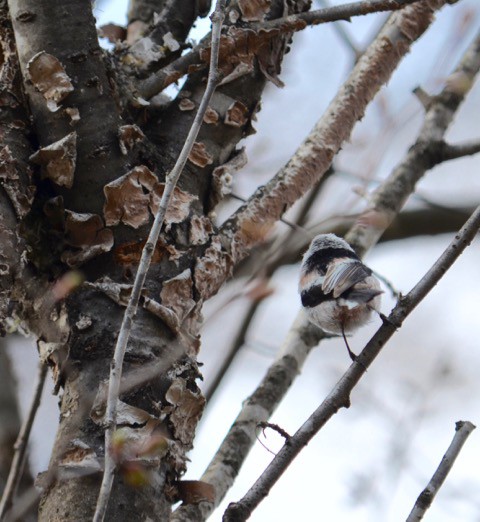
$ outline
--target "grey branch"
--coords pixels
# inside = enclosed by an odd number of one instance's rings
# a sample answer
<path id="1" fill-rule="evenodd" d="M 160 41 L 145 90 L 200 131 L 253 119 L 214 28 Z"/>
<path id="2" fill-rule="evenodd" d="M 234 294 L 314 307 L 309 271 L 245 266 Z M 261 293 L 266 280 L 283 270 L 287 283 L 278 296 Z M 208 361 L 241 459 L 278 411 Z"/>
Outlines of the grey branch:
<path id="1" fill-rule="evenodd" d="M 362 118 L 366 107 L 384 83 L 386 83 L 402 58 L 409 50 L 411 45 L 426 29 L 433 20 L 434 11 L 444 5 L 444 1 L 414 4 L 392 15 L 377 37 L 357 63 L 349 77 L 329 106 L 327 110 L 285 166 L 265 185 L 259 188 L 251 197 L 221 228 L 222 244 L 231 244 L 233 262 L 237 263 L 247 256 L 254 245 L 263 239 L 250 232 L 259 222 L 264 236 L 278 219 L 326 173 L 334 156 L 349 137 L 355 123 Z M 385 46 L 384 41 L 389 41 L 393 45 Z"/>
<path id="2" fill-rule="evenodd" d="M 407 522 L 417 522 L 421 520 L 429 507 L 430 507 L 436 495 L 443 484 L 462 448 L 467 439 L 476 426 L 468 421 L 459 421 L 456 423 L 455 434 L 451 443 L 443 457 L 438 467 L 426 487 L 421 493 L 417 499 L 415 504 L 406 521 Z"/>
<path id="3" fill-rule="evenodd" d="M 114 356 L 111 363 L 106 414 L 105 449 L 105 468 L 93 522 L 103 522 L 107 508 L 115 472 L 115 464 L 111 451 L 116 424 L 117 407 L 120 391 L 123 361 L 142 290 L 155 248 L 174 189 L 191 151 L 203 121 L 204 116 L 212 95 L 216 87 L 218 74 L 217 67 L 221 28 L 224 20 L 225 0 L 218 0 L 212 18 L 212 48 L 209 74 L 206 88 L 196 116 L 176 163 L 172 170 L 167 177 L 164 192 L 148 238 L 143 250 L 129 301 L 125 311 L 115 348 Z"/>
<path id="4" fill-rule="evenodd" d="M 350 393 L 366 372 L 369 367 L 385 345 L 408 316 L 440 280 L 474 238 L 480 227 L 480 205 L 455 237 L 447 248 L 423 277 L 407 295 L 401 298 L 388 317 L 370 340 L 357 358 L 337 383 L 324 401 L 282 448 L 252 487 L 239 502 L 230 504 L 223 517 L 223 522 L 240 522 L 248 519 L 252 512 L 267 495 L 273 486 L 300 452 L 327 422 L 341 409 L 350 405 Z"/>
<path id="5" fill-rule="evenodd" d="M 333 155 L 349 135 L 354 124 L 376 92 L 388 79 L 403 55 L 408 52 L 410 43 L 426 30 L 433 17 L 433 12 L 421 3 L 394 14 L 356 66 L 327 111 L 289 162 L 262 190 L 255 193 L 246 205 L 239 210 L 224 228 L 224 233 L 236 233 L 241 227 L 242 219 L 251 219 L 250 223 L 264 223 L 268 220 L 274 222 L 297 197 L 298 188 L 306 190 L 315 184 L 329 168 Z M 215 486 L 216 496 L 214 503 L 203 502 L 198 505 L 182 506 L 173 513 L 172 522 L 192 522 L 205 520 L 226 494 L 256 439 L 256 427 L 258 423 L 267 420 L 290 388 L 311 349 L 327 336 L 317 328 L 313 328 L 301 312 L 297 317 L 282 347 L 281 353 L 253 394 L 244 402 L 242 409 L 201 479 Z M 237 250 L 237 261 L 245 256 L 252 245 L 243 243 L 234 236 L 232 242 Z M 417 34 L 410 33 L 408 41 L 402 38 L 402 28 L 407 21 L 409 28 L 411 19 L 418 19 Z M 401 43 L 392 54 L 382 54 L 384 37 Z M 352 108 L 351 100 L 361 99 L 365 106 Z M 380 78 L 371 72 L 369 66 L 375 70 L 380 69 L 384 75 Z M 285 200 L 285 195 L 291 190 L 295 192 L 295 196 Z M 365 81 L 369 84 L 368 94 L 363 87 Z M 337 115 L 340 121 L 333 120 L 331 115 Z M 440 2 L 435 5 L 440 8 L 444 2 Z M 378 83 L 372 86 L 372 79 Z"/>
<path id="6" fill-rule="evenodd" d="M 11 465 L 7 481 L 0 503 L 0 520 L 3 520 L 9 509 L 11 508 L 16 496 L 26 460 L 28 442 L 35 417 L 41 400 L 48 368 L 46 362 L 40 361 L 38 369 L 38 375 L 31 403 L 26 417 L 22 425 L 17 439 L 14 446 L 15 453 Z"/>
<path id="7" fill-rule="evenodd" d="M 409 4 L 413 4 L 420 0 L 372 0 L 370 1 L 360 1 L 299 14 L 273 20 L 268 22 L 247 24 L 246 29 L 257 31 L 271 31 L 273 38 L 279 31 L 286 32 L 292 32 L 302 30 L 307 26 L 342 20 L 348 20 L 352 17 L 365 15 L 375 12 L 397 10 L 402 8 Z M 190 66 L 201 63 L 200 56 L 201 49 L 210 46 L 210 37 L 206 36 L 195 49 L 174 61 L 148 78 L 140 82 L 137 87 L 141 97 L 148 99 L 157 94 L 183 76 L 187 74 Z"/>
<path id="8" fill-rule="evenodd" d="M 439 95 L 433 97 L 424 118 L 424 122 L 415 142 L 408 152 L 406 158 L 396 167 L 387 180 L 371 195 L 371 204 L 361 215 L 352 229 L 346 237 L 347 240 L 358 253 L 363 254 L 370 246 L 375 244 L 383 233 L 390 225 L 414 190 L 416 184 L 429 169 L 443 161 L 465 155 L 465 148 L 457 157 L 449 150 L 458 150 L 457 146 L 445 145 L 444 136 L 460 105 L 470 90 L 480 69 L 480 32 L 475 38 L 463 56 L 459 64 L 445 81 L 445 86 Z M 469 152 L 474 152 L 469 144 Z"/>
<path id="9" fill-rule="evenodd" d="M 392 11 L 400 9 L 410 4 L 418 2 L 420 0 L 367 0 L 365 1 L 355 2 L 321 9 L 289 16 L 284 18 L 251 25 L 252 29 L 280 29 L 283 31 L 299 31 L 307 26 L 342 20 L 349 21 L 352 16 L 360 16 L 377 12 Z"/>
<path id="10" fill-rule="evenodd" d="M 471 155 L 477 154 L 480 150 L 480 141 L 471 141 L 473 142 L 468 142 L 456 144 L 443 143 L 443 147 L 442 152 L 444 160 L 450 160 L 460 158 Z"/>

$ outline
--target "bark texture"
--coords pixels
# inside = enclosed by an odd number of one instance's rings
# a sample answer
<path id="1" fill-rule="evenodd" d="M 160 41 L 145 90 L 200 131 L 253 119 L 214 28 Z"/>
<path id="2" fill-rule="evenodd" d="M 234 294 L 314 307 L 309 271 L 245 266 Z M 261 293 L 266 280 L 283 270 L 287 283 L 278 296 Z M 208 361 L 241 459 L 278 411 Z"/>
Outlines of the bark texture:
<path id="1" fill-rule="evenodd" d="M 13 322 L 29 329 L 38 339 L 39 356 L 50 365 L 60 399 L 60 422 L 49 469 L 38 481 L 42 489 L 39 521 L 90 521 L 94 512 L 103 469 L 106 386 L 114 347 L 141 253 L 165 186 L 165 180 L 182 147 L 204 91 L 210 50 L 208 37 L 187 58 L 179 57 L 195 19 L 208 13 L 209 0 L 131 0 L 126 40 L 109 54 L 100 48 L 89 0 L 0 0 L 0 241 L 0 335 Z M 239 141 L 250 134 L 267 80 L 280 86 L 281 62 L 290 45 L 291 31 L 324 20 L 317 17 L 289 19 L 292 25 L 273 21 L 308 10 L 309 0 L 236 1 L 228 2 L 227 23 L 221 38 L 220 67 L 221 83 L 212 98 L 204 123 L 175 191 L 147 278 L 124 361 L 122 391 L 118 407 L 118 433 L 113 449 L 117 472 L 106 520 L 169 520 L 172 504 L 183 499 L 179 483 L 205 402 L 196 383 L 200 375 L 197 363 L 202 304 L 216 292 L 253 247 L 262 242 L 280 216 L 325 174 L 332 160 L 379 88 L 384 84 L 413 41 L 426 29 L 443 1 L 416 2 L 390 19 L 347 83 L 290 162 L 218 231 L 211 214 L 230 188 L 231 173 L 246 162 L 244 153 L 236 148 Z M 235 431 L 237 454 L 220 449 L 223 476 L 208 471 L 204 477 L 218 487 L 217 499 L 208 496 L 204 509 L 189 505 L 177 513 L 177 520 L 202 520 L 226 492 L 252 442 L 256 423 L 270 415 L 279 399 L 272 400 L 270 380 L 286 391 L 307 353 L 281 358 L 248 406 L 255 416 L 239 419 L 248 423 L 248 435 L 241 429 Z M 189 76 L 175 100 L 146 102 L 186 72 Z M 305 347 L 313 346 L 319 335 L 306 332 Z M 385 8 L 393 2 L 376 2 Z"/>
<path id="2" fill-rule="evenodd" d="M 133 82 L 172 57 L 152 60 L 148 67 L 125 65 L 120 54 L 110 61 L 99 47 L 92 12 L 83 0 L 68 0 L 63 2 L 10 0 L 9 7 L 22 78 L 33 125 L 25 125 L 35 145 L 15 155 L 34 170 L 35 200 L 19 217 L 11 212 L 4 217 L 6 239 L 12 243 L 8 267 L 14 266 L 19 258 L 14 231 L 21 218 L 29 253 L 29 284 L 20 284 L 21 301 L 16 312 L 39 339 L 40 354 L 52 367 L 57 390 L 61 392 L 60 423 L 49 469 L 39 481 L 44 491 L 40 507 L 40 520 L 80 521 L 92 518 L 99 488 L 104 452 L 103 441 L 106 380 L 117 335 L 136 266 L 168 172 L 180 150 L 204 90 L 205 69 L 191 75 L 177 99 L 159 112 L 126 105 L 119 83 L 128 76 Z M 205 404 L 195 382 L 199 375 L 196 360 L 201 304 L 211 293 L 205 279 L 216 267 L 220 246 L 208 214 L 219 199 L 210 196 L 214 169 L 234 155 L 236 143 L 249 132 L 267 77 L 278 72 L 289 35 L 280 35 L 274 45 L 278 51 L 270 73 L 265 73 L 252 57 L 249 73 L 225 83 L 212 100 L 208 118 L 178 185 L 145 287 L 126 355 L 124 367 L 125 383 L 119 415 L 118 471 L 107 516 L 108 520 L 166 520 L 175 497 L 171 488 L 185 468 L 186 452 L 191 449 L 196 426 Z M 164 3 L 154 30 L 138 35 L 130 51 L 150 37 L 155 43 L 169 33 L 168 39 L 184 40 L 197 15 L 205 14 L 208 3 L 184 2 L 179 12 L 170 1 Z M 150 21 L 149 3 L 132 3 L 131 21 Z M 283 2 L 273 2 L 264 15 L 273 18 L 284 15 Z M 291 13 L 308 7 L 306 2 L 292 3 Z M 153 453 L 143 449 L 154 439 L 158 446 Z M 8 309 L 9 293 L 4 300 Z"/>

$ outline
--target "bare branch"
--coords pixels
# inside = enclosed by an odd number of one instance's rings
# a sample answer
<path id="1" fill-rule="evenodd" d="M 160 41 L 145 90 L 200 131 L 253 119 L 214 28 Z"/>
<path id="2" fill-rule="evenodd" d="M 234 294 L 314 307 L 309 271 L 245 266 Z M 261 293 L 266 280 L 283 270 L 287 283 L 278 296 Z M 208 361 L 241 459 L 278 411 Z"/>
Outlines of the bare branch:
<path id="1" fill-rule="evenodd" d="M 468 437 L 477 426 L 468 421 L 459 421 L 456 423 L 455 434 L 451 443 L 435 472 L 426 487 L 419 496 L 411 512 L 408 517 L 406 522 L 417 522 L 421 520 L 429 507 L 430 507 L 435 497 L 445 480 Z"/>
<path id="2" fill-rule="evenodd" d="M 245 29 L 252 31 L 269 31 L 272 38 L 276 37 L 279 32 L 293 32 L 302 30 L 310 25 L 314 25 L 341 20 L 347 20 L 351 17 L 364 15 L 381 11 L 391 11 L 401 9 L 408 4 L 412 4 L 420 0 L 372 0 L 351 3 L 280 18 L 262 23 L 254 23 L 246 25 Z M 202 63 L 199 51 L 210 46 L 210 38 L 208 34 L 194 50 L 182 56 L 150 77 L 140 82 L 137 87 L 141 97 L 148 99 L 155 95 L 188 73 L 190 66 Z"/>
<path id="3" fill-rule="evenodd" d="M 390 314 L 359 355 L 318 408 L 282 448 L 249 491 L 239 502 L 230 504 L 223 517 L 224 522 L 240 522 L 248 519 L 253 511 L 268 494 L 270 490 L 294 459 L 315 435 L 340 408 L 349 407 L 350 403 L 350 393 L 356 385 L 385 345 L 408 316 L 440 280 L 474 238 L 480 227 L 480 205 L 462 228 L 451 243 L 425 275 L 406 296 L 401 298 Z"/>
<path id="4" fill-rule="evenodd" d="M 196 116 L 179 157 L 174 167 L 167 177 L 165 187 L 157 213 L 142 254 L 129 301 L 125 311 L 115 348 L 114 356 L 111 362 L 106 417 L 105 446 L 105 464 L 104 473 L 94 517 L 95 522 L 103 521 L 106 511 L 115 473 L 115 464 L 111 451 L 116 424 L 117 406 L 120 390 L 123 361 L 133 323 L 141 293 L 156 245 L 164 220 L 167 209 L 173 195 L 174 189 L 191 151 L 203 121 L 204 115 L 217 84 L 217 67 L 221 27 L 224 20 L 225 0 L 218 0 L 212 18 L 212 47 L 209 76 L 206 88 Z"/>
<path id="5" fill-rule="evenodd" d="M 45 362 L 39 361 L 37 380 L 32 399 L 27 415 L 22 425 L 17 439 L 14 446 L 15 451 L 7 481 L 0 503 L 0 521 L 6 515 L 7 511 L 11 508 L 15 498 L 22 475 L 27 455 L 27 448 L 32 426 L 40 403 L 44 387 L 48 367 Z"/>
<path id="6" fill-rule="evenodd" d="M 289 16 L 284 18 L 257 24 L 252 24 L 252 29 L 261 29 L 265 30 L 278 29 L 282 31 L 298 31 L 303 29 L 308 26 L 342 20 L 349 21 L 351 17 L 364 15 L 378 12 L 393 11 L 404 8 L 406 6 L 417 2 L 420 0 L 367 0 L 365 1 L 355 2 L 321 9 Z"/>
<path id="7" fill-rule="evenodd" d="M 303 194 L 324 176 L 333 158 L 350 134 L 354 125 L 363 115 L 366 107 L 381 87 L 389 78 L 404 55 L 408 52 L 413 41 L 421 35 L 432 21 L 435 8 L 440 8 L 444 1 L 414 4 L 392 15 L 377 37 L 357 63 L 349 77 L 329 106 L 326 112 L 289 161 L 267 184 L 259 188 L 251 197 L 221 228 L 222 243 L 231 246 L 231 255 L 235 264 L 246 257 L 253 246 L 261 241 L 287 209 L 291 207 Z M 393 45 L 383 45 L 387 40 Z"/>
<path id="8" fill-rule="evenodd" d="M 264 378 L 251 396 L 243 402 L 242 409 L 200 480 L 212 484 L 216 492 L 215 503 L 203 502 L 197 505 L 187 505 L 179 507 L 172 515 L 171 522 L 198 522 L 206 520 L 225 495 L 233 483 L 249 451 L 257 439 L 257 426 L 269 418 L 289 389 L 293 381 L 299 373 L 312 347 L 327 335 L 317 329 L 314 333 L 306 325 L 303 315 L 297 318 L 290 331 L 274 364 L 270 366 Z"/>
<path id="9" fill-rule="evenodd" d="M 300 229 L 303 233 L 301 238 L 306 237 L 306 241 L 311 239 L 302 227 L 305 223 L 307 216 L 318 197 L 319 193 L 324 186 L 324 183 L 335 170 L 329 169 L 326 174 L 303 201 L 294 222 L 286 235 L 278 240 L 279 246 L 276 241 L 272 245 L 257 263 L 258 268 L 252 277 L 258 275 L 266 279 L 264 284 L 268 285 L 268 282 L 277 269 L 284 264 L 284 260 L 288 255 L 282 257 L 282 253 L 290 251 L 291 244 L 299 234 L 296 232 Z M 238 352 L 243 345 L 252 321 L 255 315 L 261 300 L 253 300 L 250 304 L 245 314 L 234 338 L 232 342 L 226 351 L 226 356 L 220 368 L 214 377 L 210 382 L 205 394 L 207 405 L 216 391 L 223 378 Z M 297 254 L 292 262 L 298 259 L 298 252 Z"/>
<path id="10" fill-rule="evenodd" d="M 475 38 L 463 56 L 459 64 L 446 80 L 444 88 L 440 94 L 432 98 L 425 115 L 424 122 L 415 143 L 410 149 L 404 161 L 397 166 L 389 177 L 387 182 L 381 185 L 371 196 L 371 205 L 361 214 L 353 228 L 345 238 L 358 253 L 362 254 L 371 246 L 375 244 L 391 223 L 415 188 L 416 183 L 425 173 L 429 169 L 447 159 L 454 158 L 453 154 L 449 156 L 443 152 L 445 147 L 449 150 L 442 140 L 457 110 L 472 86 L 480 68 L 480 32 Z"/>
<path id="11" fill-rule="evenodd" d="M 215 486 L 217 495 L 215 502 L 217 506 L 228 489 L 255 440 L 255 426 L 260 422 L 267 420 L 284 396 L 301 368 L 309 352 L 326 335 L 317 328 L 310 324 L 304 314 L 299 312 L 282 348 L 281 353 L 253 394 L 245 401 L 240 413 L 216 454 L 202 477 L 204 481 L 211 483 Z M 383 184 L 375 192 L 371 206 L 364 214 L 376 208 L 377 201 L 387 201 L 395 212 L 399 212 L 409 194 L 414 190 L 418 169 L 425 173 L 427 167 L 417 166 L 409 154 L 403 164 L 405 168 L 397 167 Z M 187 506 L 179 508 L 173 515 L 174 522 L 204 520 L 215 506 L 203 502 L 200 506 Z M 357 230 L 362 230 L 357 223 L 346 237 L 355 242 L 356 247 L 362 256 L 374 244 L 379 237 L 366 234 L 358 237 Z M 478 59 L 472 51 L 477 47 L 476 40 L 467 51 L 462 61 L 465 67 L 473 65 Z M 427 113 L 425 119 L 430 121 L 436 113 L 442 121 L 442 113 L 440 106 L 432 107 L 433 114 Z M 448 108 L 449 122 L 453 115 Z M 392 190 L 392 187 L 403 188 L 403 190 Z M 472 78 L 476 71 L 472 68 Z M 402 12 L 393 16 L 402 16 Z M 423 126 L 429 128 L 428 122 Z M 419 149 L 413 146 L 412 150 Z"/>
<path id="12" fill-rule="evenodd" d="M 480 141 L 473 141 L 459 144 L 453 144 L 443 143 L 443 148 L 442 153 L 444 161 L 449 160 L 455 159 L 471 155 L 477 154 L 480 150 Z"/>
<path id="13" fill-rule="evenodd" d="M 433 235 L 456 232 L 473 211 L 475 207 L 446 207 L 441 205 L 429 206 L 428 208 L 405 210 L 396 215 L 395 219 L 379 239 L 379 243 L 425 235 Z M 274 253 L 273 261 L 277 267 L 296 262 L 306 250 L 312 238 L 318 234 L 330 232 L 342 237 L 346 235 L 355 222 L 358 215 L 334 218 L 308 228 L 309 236 L 295 234 L 290 240 L 284 252 Z M 250 264 L 250 258 L 245 262 Z"/>

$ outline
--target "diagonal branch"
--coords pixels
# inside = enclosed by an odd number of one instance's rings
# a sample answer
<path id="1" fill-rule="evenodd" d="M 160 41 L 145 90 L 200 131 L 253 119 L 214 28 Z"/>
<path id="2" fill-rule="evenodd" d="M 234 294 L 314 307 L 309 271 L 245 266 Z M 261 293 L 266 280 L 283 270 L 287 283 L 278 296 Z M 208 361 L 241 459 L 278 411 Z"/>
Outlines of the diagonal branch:
<path id="1" fill-rule="evenodd" d="M 469 142 L 454 144 L 443 143 L 443 148 L 442 152 L 444 160 L 450 160 L 460 158 L 471 155 L 477 154 L 480 150 L 480 143 L 478 140 Z"/>
<path id="2" fill-rule="evenodd" d="M 419 522 L 423 517 L 427 510 L 431 505 L 435 497 L 445 480 L 468 437 L 477 426 L 468 421 L 458 421 L 456 425 L 454 437 L 449 447 L 443 457 L 437 469 L 426 487 L 419 496 L 411 512 L 408 517 L 406 522 Z"/>
<path id="3" fill-rule="evenodd" d="M 448 247 L 412 290 L 405 296 L 401 298 L 381 327 L 374 335 L 354 362 L 345 373 L 319 407 L 281 449 L 246 495 L 239 502 L 230 504 L 223 517 L 223 522 L 240 522 L 248 519 L 252 512 L 267 495 L 273 486 L 299 453 L 327 422 L 342 408 L 350 407 L 350 394 L 385 345 L 404 321 L 440 280 L 474 238 L 480 227 L 480 205 L 455 237 Z"/>
<path id="4" fill-rule="evenodd" d="M 423 34 L 433 20 L 434 10 L 443 6 L 445 2 L 441 1 L 414 4 L 392 15 L 379 34 L 355 66 L 348 78 L 321 118 L 285 166 L 265 185 L 259 188 L 241 208 L 221 227 L 220 234 L 223 244 L 229 246 L 234 265 L 246 257 L 253 246 L 261 242 L 282 215 L 287 210 L 316 183 L 325 175 L 334 156 L 349 137 L 355 123 L 362 118 L 367 106 L 382 86 L 386 83 L 401 60 L 409 51 L 412 43 Z"/>
<path id="5" fill-rule="evenodd" d="M 224 16 L 225 0 L 218 0 L 212 18 L 212 47 L 210 67 L 206 89 L 197 113 L 182 150 L 173 169 L 167 177 L 165 187 L 157 213 L 142 254 L 129 301 L 125 311 L 115 348 L 114 356 L 111 363 L 106 414 L 105 449 L 105 464 L 104 473 L 93 522 L 103 521 L 106 511 L 115 473 L 115 464 L 111 451 L 116 424 L 118 397 L 119 399 L 123 361 L 141 293 L 165 216 L 177 182 L 188 158 L 203 121 L 204 115 L 217 84 L 217 68 L 220 34 Z"/>
<path id="6" fill-rule="evenodd" d="M 257 267 L 251 279 L 257 276 L 264 278 L 264 283 L 267 287 L 271 278 L 278 268 L 284 264 L 284 259 L 290 246 L 294 239 L 298 234 L 298 230 L 304 225 L 307 217 L 319 194 L 324 187 L 324 183 L 334 171 L 330 169 L 329 174 L 323 177 L 320 181 L 308 195 L 302 203 L 294 222 L 290 224 L 291 227 L 285 236 L 279 239 L 280 246 L 278 248 L 275 241 L 268 250 L 256 262 Z M 210 382 L 205 395 L 208 404 L 214 395 L 240 348 L 244 345 L 246 336 L 262 299 L 254 299 L 250 304 L 243 318 L 235 336 L 231 344 L 226 351 L 226 356 L 220 368 L 214 377 Z"/>
<path id="7" fill-rule="evenodd" d="M 308 26 L 341 20 L 349 20 L 350 17 L 361 16 L 380 11 L 391 11 L 401 9 L 407 5 L 415 3 L 420 0 L 372 0 L 351 3 L 339 6 L 330 7 L 277 19 L 261 23 L 246 24 L 245 29 L 251 31 L 262 32 L 262 38 L 268 36 L 274 39 L 280 32 L 284 33 L 300 31 Z M 143 98 L 148 99 L 157 94 L 189 72 L 189 67 L 202 63 L 200 56 L 202 50 L 210 47 L 210 35 L 207 35 L 196 48 L 177 59 L 148 78 L 138 83 L 137 87 L 139 95 Z M 236 35 L 241 38 L 241 31 Z"/>
<path id="8" fill-rule="evenodd" d="M 3 520 L 3 518 L 11 507 L 16 495 L 23 471 L 26 460 L 28 442 L 35 417 L 41 400 L 48 368 L 47 364 L 43 361 L 39 362 L 37 381 L 29 410 L 20 430 L 19 434 L 14 446 L 15 451 L 6 485 L 0 503 L 0 520 Z"/>
<path id="9" fill-rule="evenodd" d="M 198 506 L 182 506 L 173 515 L 174 522 L 204 520 L 208 515 L 220 502 L 234 480 L 255 441 L 255 429 L 258 422 L 265 421 L 269 418 L 287 392 L 295 378 L 299 373 L 311 349 L 317 345 L 320 340 L 326 337 L 324 333 L 309 323 L 304 314 L 300 311 L 288 334 L 277 359 L 270 367 L 262 381 L 250 397 L 244 401 L 242 409 L 201 479 L 214 485 L 216 489 L 215 505 L 204 502 Z M 411 157 L 409 152 L 405 161 L 401 163 L 375 192 L 371 205 L 364 215 L 384 207 L 376 206 L 382 201 L 388 202 L 392 213 L 399 212 L 407 198 L 414 189 L 416 182 L 426 171 L 425 163 L 415 156 Z M 438 97 L 438 104 L 432 106 L 425 116 L 425 122 L 416 143 L 425 143 L 423 129 L 430 129 L 429 121 L 433 121 L 436 114 L 441 122 L 446 116 L 445 111 L 449 116 L 446 121 L 451 121 L 452 115 L 446 88 Z M 471 74 L 470 86 L 479 68 L 479 55 L 478 36 L 465 54 L 456 70 L 463 69 Z M 365 230 L 359 225 L 355 225 L 347 236 L 351 241 L 355 239 L 356 248 L 363 254 L 374 245 L 376 236 L 369 234 L 359 235 L 358 230 Z M 432 127 L 429 136 L 437 134 Z M 419 151 L 420 147 L 416 145 L 411 150 Z"/>
<path id="10" fill-rule="evenodd" d="M 363 1 L 328 7 L 316 10 L 262 23 L 252 24 L 251 28 L 257 30 L 265 30 L 278 29 L 282 31 L 296 31 L 304 29 L 305 27 L 330 22 L 343 20 L 348 21 L 354 16 L 361 16 L 373 13 L 398 10 L 408 5 L 418 2 L 420 0 L 366 0 Z"/>

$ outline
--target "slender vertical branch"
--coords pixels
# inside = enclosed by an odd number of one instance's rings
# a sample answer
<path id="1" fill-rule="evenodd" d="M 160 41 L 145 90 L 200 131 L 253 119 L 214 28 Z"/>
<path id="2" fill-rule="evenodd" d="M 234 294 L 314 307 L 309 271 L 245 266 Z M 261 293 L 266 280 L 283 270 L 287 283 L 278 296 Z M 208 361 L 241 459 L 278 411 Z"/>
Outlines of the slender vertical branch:
<path id="1" fill-rule="evenodd" d="M 164 192 L 148 238 L 143 250 L 129 301 L 125 311 L 115 348 L 114 356 L 111 362 L 106 415 L 105 448 L 105 468 L 93 522 L 100 522 L 104 520 L 115 472 L 115 464 L 111 451 L 114 433 L 116 428 L 117 406 L 119 395 L 123 361 L 138 305 L 140 296 L 163 223 L 169 205 L 177 182 L 182 172 L 202 124 L 205 113 L 212 95 L 218 83 L 218 73 L 217 68 L 221 28 L 224 20 L 225 0 L 218 0 L 214 12 L 211 17 L 212 23 L 212 50 L 207 85 L 195 119 L 175 165 L 167 177 Z"/>
<path id="2" fill-rule="evenodd" d="M 40 361 L 38 369 L 38 375 L 31 403 L 26 417 L 22 425 L 17 439 L 14 446 L 15 453 L 11 465 L 7 481 L 0 503 L 0 520 L 3 520 L 7 512 L 11 507 L 16 495 L 23 471 L 26 460 L 28 442 L 35 417 L 41 400 L 48 368 L 45 362 Z"/>
<path id="3" fill-rule="evenodd" d="M 412 290 L 399 301 L 383 324 L 367 344 L 361 353 L 341 378 L 327 397 L 317 409 L 287 442 L 277 454 L 256 482 L 239 502 L 230 504 L 223 517 L 223 522 L 238 522 L 247 520 L 253 511 L 268 494 L 273 486 L 299 453 L 328 421 L 342 408 L 350 406 L 350 393 L 365 373 L 387 342 L 407 317 L 434 287 L 472 241 L 480 228 L 480 205 L 475 211 L 439 258 Z"/>
<path id="4" fill-rule="evenodd" d="M 417 522 L 421 520 L 432 503 L 436 495 L 443 484 L 462 448 L 467 439 L 476 426 L 468 421 L 459 421 L 456 423 L 455 434 L 452 441 L 435 472 L 426 487 L 421 493 L 417 499 L 415 504 L 406 521 L 407 522 Z"/>

